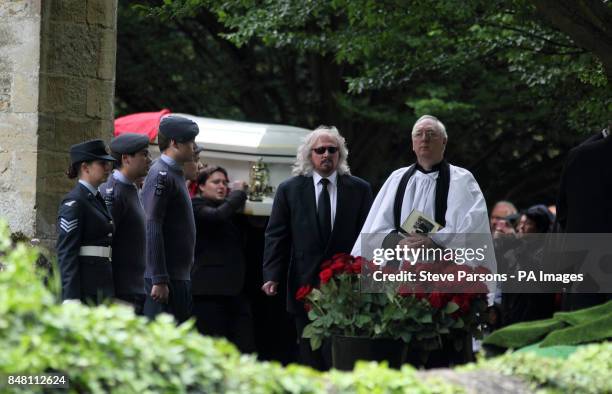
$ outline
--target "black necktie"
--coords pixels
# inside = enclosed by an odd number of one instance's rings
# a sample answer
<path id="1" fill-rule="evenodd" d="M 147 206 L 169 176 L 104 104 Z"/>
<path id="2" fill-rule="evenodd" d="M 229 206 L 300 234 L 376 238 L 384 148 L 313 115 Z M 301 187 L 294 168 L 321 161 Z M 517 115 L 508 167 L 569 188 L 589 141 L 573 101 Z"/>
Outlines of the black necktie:
<path id="1" fill-rule="evenodd" d="M 104 199 L 99 192 L 95 194 L 95 200 L 105 209 L 107 209 L 106 203 Z"/>
<path id="2" fill-rule="evenodd" d="M 330 196 L 327 187 L 329 180 L 323 177 L 320 181 L 322 185 L 322 190 L 318 198 L 318 219 L 323 241 L 327 242 L 330 236 L 331 232 L 331 207 Z"/>

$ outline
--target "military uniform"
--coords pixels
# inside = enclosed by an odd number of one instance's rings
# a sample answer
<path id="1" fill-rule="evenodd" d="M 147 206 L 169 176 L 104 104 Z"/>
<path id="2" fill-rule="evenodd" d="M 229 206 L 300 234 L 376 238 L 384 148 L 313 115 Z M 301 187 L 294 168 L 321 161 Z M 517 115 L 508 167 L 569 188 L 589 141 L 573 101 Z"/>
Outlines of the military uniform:
<path id="1" fill-rule="evenodd" d="M 146 236 L 147 252 L 145 276 L 145 286 L 146 296 L 144 314 L 151 318 L 162 312 L 171 313 L 179 323 L 188 319 L 191 315 L 192 300 L 190 271 L 194 260 L 195 236 L 195 224 L 190 197 L 185 182 L 182 167 L 168 156 L 163 155 L 154 162 L 145 180 L 142 192 L 142 199 L 146 214 Z M 183 117 L 171 116 L 162 119 L 159 132 L 169 139 L 181 142 L 193 141 L 198 133 L 198 126 L 193 122 Z M 168 303 L 160 303 L 151 297 L 152 286 L 167 283 L 169 290 Z"/>
<path id="2" fill-rule="evenodd" d="M 83 181 L 80 181 L 62 200 L 59 207 L 57 225 L 58 229 L 57 252 L 61 278 L 63 300 L 78 300 L 85 302 L 97 304 L 114 295 L 111 259 L 112 254 L 111 247 L 114 230 L 113 220 L 102 198 L 94 187 Z M 71 163 L 76 164 L 86 161 L 97 160 L 105 160 L 110 161 L 115 160 L 106 154 L 104 143 L 100 140 L 94 140 L 71 146 Z"/>
<path id="3" fill-rule="evenodd" d="M 138 195 L 138 191 L 135 185 L 118 170 L 115 170 L 106 183 L 101 184 L 99 189 L 110 212 L 114 218 L 115 226 L 115 234 L 112 245 L 113 255 L 112 263 L 115 293 L 116 298 L 132 305 L 137 314 L 143 314 L 145 296 L 144 283 L 145 259 L 146 246 L 145 239 L 146 233 L 144 209 Z M 149 141 L 147 136 L 136 134 L 122 134 L 111 142 L 110 147 L 113 154 L 134 154 L 147 148 Z"/>

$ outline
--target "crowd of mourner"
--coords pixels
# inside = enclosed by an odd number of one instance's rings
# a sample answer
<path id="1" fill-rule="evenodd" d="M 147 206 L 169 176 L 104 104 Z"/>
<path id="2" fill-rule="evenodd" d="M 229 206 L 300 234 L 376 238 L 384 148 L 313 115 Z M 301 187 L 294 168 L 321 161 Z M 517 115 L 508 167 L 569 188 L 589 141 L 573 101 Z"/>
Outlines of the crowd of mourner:
<path id="1" fill-rule="evenodd" d="M 157 141 L 161 156 L 152 163 L 148 136 L 135 133 L 122 134 L 110 141 L 110 155 L 103 140 L 91 140 L 71 146 L 69 177 L 77 180 L 76 186 L 60 202 L 57 222 L 58 234 L 57 251 L 64 302 L 98 304 L 110 301 L 128 303 L 138 314 L 153 318 L 163 312 L 173 315 L 179 324 L 194 316 L 197 328 L 203 334 L 228 338 L 244 352 L 255 352 L 250 301 L 244 290 L 247 265 L 243 228 L 240 219 L 247 200 L 247 182 L 239 180 L 230 181 L 228 170 L 218 166 L 200 163 L 199 156 L 203 148 L 194 142 L 199 131 L 196 122 L 172 114 L 161 119 Z M 321 126 L 307 135 L 297 152 L 292 177 L 278 186 L 265 232 L 263 251 L 261 290 L 268 296 L 287 294 L 286 307 L 295 324 L 298 339 L 309 320 L 302 304 L 293 297 L 299 287 L 306 284 L 317 285 L 320 263 L 338 253 L 362 254 L 362 234 L 390 233 L 397 230 L 411 212 L 417 210 L 443 226 L 435 235 L 411 233 L 403 235 L 400 243 L 411 248 L 437 246 L 437 236 L 460 233 L 486 234 L 493 243 L 502 236 L 520 238 L 526 234 L 555 231 L 584 232 L 580 226 L 583 220 L 591 225 L 599 219 L 584 219 L 572 206 L 584 204 L 569 191 L 579 189 L 584 177 L 574 176 L 573 168 L 586 160 L 596 164 L 597 154 L 610 156 L 609 152 L 611 139 L 604 133 L 588 142 L 571 153 L 561 184 L 569 193 L 560 197 L 561 205 L 547 207 L 541 204 L 519 211 L 509 200 L 492 204 L 489 217 L 486 201 L 474 176 L 467 170 L 447 162 L 444 157 L 448 136 L 443 122 L 426 114 L 417 120 L 412 129 L 412 147 L 417 159 L 413 165 L 392 172 L 375 198 L 368 182 L 351 174 L 346 141 L 335 127 Z M 491 294 L 490 324 L 493 328 L 518 322 L 549 317 L 565 302 L 557 294 Z M 323 358 L 311 350 L 307 341 L 298 340 L 296 353 L 298 362 L 325 369 Z"/>

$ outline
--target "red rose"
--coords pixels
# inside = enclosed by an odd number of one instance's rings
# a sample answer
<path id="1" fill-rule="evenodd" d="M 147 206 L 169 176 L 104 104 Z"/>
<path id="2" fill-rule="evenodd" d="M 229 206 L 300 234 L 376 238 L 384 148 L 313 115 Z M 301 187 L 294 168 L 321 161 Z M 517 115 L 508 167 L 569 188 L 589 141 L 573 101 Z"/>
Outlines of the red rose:
<path id="1" fill-rule="evenodd" d="M 420 278 L 421 272 L 429 272 L 431 271 L 429 263 L 416 263 L 413 267 L 412 272 L 414 272 L 417 278 Z"/>
<path id="2" fill-rule="evenodd" d="M 328 268 L 332 265 L 332 261 L 333 260 L 329 259 L 321 263 L 320 267 L 320 271 L 324 270 L 324 269 Z"/>
<path id="3" fill-rule="evenodd" d="M 295 298 L 298 301 L 304 301 L 305 298 L 310 294 L 312 290 L 312 286 L 310 285 L 305 285 L 301 287 L 300 287 L 297 292 Z"/>
<path id="4" fill-rule="evenodd" d="M 427 296 L 426 292 L 425 291 L 425 287 L 420 283 L 419 283 L 415 285 L 413 290 L 415 298 L 419 300 L 425 299 Z"/>
<path id="5" fill-rule="evenodd" d="M 363 264 L 363 259 L 359 257 L 355 259 L 352 265 L 350 265 L 349 270 L 349 272 L 356 274 L 360 274 L 362 270 Z"/>
<path id="6" fill-rule="evenodd" d="M 487 294 L 489 291 L 488 286 L 487 288 L 486 282 L 482 282 L 478 281 L 478 282 L 472 282 L 467 291 L 475 295 L 478 294 Z"/>
<path id="7" fill-rule="evenodd" d="M 341 262 L 345 265 L 351 264 L 353 262 L 353 258 L 350 254 L 346 253 L 336 253 L 331 259 L 335 262 Z"/>
<path id="8" fill-rule="evenodd" d="M 405 297 L 409 296 L 414 295 L 414 290 L 413 286 L 403 283 L 405 284 L 400 285 L 398 289 L 398 292 L 400 296 Z"/>
<path id="9" fill-rule="evenodd" d="M 348 265 L 341 261 L 334 261 L 332 265 L 328 268 L 330 269 L 335 273 L 339 273 L 345 271 L 348 266 Z"/>
<path id="10" fill-rule="evenodd" d="M 429 293 L 428 300 L 431 306 L 437 309 L 439 309 L 446 304 L 446 299 L 445 301 L 446 296 L 445 294 L 438 292 Z"/>
<path id="11" fill-rule="evenodd" d="M 331 268 L 327 268 L 320 272 L 319 277 L 322 284 L 324 284 L 328 282 L 333 276 L 334 273 L 333 272 Z"/>

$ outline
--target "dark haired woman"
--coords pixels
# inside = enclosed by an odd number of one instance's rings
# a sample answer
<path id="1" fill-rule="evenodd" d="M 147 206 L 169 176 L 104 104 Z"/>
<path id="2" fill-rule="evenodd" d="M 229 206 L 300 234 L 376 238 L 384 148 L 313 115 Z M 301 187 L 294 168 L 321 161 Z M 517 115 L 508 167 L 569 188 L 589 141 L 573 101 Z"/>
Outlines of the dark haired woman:
<path id="1" fill-rule="evenodd" d="M 233 342 L 243 352 L 254 352 L 254 345 L 250 304 L 243 293 L 246 266 L 243 250 L 243 238 L 237 214 L 244 207 L 246 199 L 246 184 L 242 181 L 234 182 L 232 192 L 228 187 L 228 176 L 226 170 L 221 167 L 208 167 L 201 171 L 198 180 L 198 193 L 192 200 L 196 226 L 195 263 L 191 273 L 193 300 L 193 310 L 198 330 L 205 335 L 224 337 Z"/>
<path id="2" fill-rule="evenodd" d="M 105 181 L 111 170 L 111 164 L 114 160 L 112 156 L 108 155 L 103 140 L 90 140 L 70 147 L 71 164 L 67 174 L 70 179 L 78 178 L 78 183 L 62 200 L 59 207 L 57 224 L 58 230 L 57 252 L 62 284 L 62 297 L 63 301 L 76 300 L 87 303 L 98 304 L 104 300 L 113 296 L 113 280 L 111 264 L 111 246 L 114 228 L 111 215 L 98 191 L 98 186 Z"/>
<path id="3" fill-rule="evenodd" d="M 531 207 L 522 213 L 517 228 L 517 240 L 515 246 L 503 254 L 504 264 L 524 270 L 536 270 L 542 266 L 543 261 L 545 240 L 544 236 L 536 235 L 550 232 L 552 226 L 554 222 L 554 216 L 545 205 L 540 204 Z M 521 322 L 546 319 L 551 318 L 555 310 L 555 296 L 553 289 L 531 281 L 522 289 L 513 289 L 502 294 L 502 325 L 505 326 Z M 532 289 L 537 292 L 527 292 Z"/>

